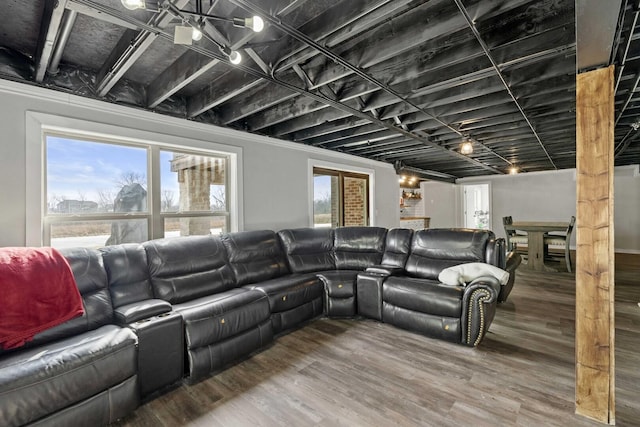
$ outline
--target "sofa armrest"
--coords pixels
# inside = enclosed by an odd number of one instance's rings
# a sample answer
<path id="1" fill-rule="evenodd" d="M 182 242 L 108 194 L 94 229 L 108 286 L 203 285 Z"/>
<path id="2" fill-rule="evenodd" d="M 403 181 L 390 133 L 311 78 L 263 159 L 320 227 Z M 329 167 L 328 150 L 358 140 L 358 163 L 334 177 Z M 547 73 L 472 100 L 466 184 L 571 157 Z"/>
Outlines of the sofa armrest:
<path id="1" fill-rule="evenodd" d="M 133 303 L 124 305 L 114 309 L 114 315 L 116 323 L 120 325 L 127 325 L 137 321 L 165 313 L 169 312 L 173 309 L 169 302 L 159 299 L 148 299 Z"/>
<path id="2" fill-rule="evenodd" d="M 405 275 L 405 271 L 404 268 L 395 266 L 386 265 L 380 264 L 382 265 L 376 265 L 369 267 L 364 271 L 367 273 L 371 273 L 380 275 L 391 276 L 398 276 Z"/>
<path id="3" fill-rule="evenodd" d="M 521 264 L 522 260 L 522 258 L 520 254 L 514 251 L 508 253 L 508 255 L 506 261 L 506 265 L 505 270 L 509 272 L 510 274 L 515 271 L 516 268 Z"/>
<path id="4" fill-rule="evenodd" d="M 495 315 L 498 297 L 501 289 L 500 282 L 493 277 L 480 277 L 471 282 L 465 287 L 462 304 L 462 343 L 471 346 L 476 346 L 481 342 L 491 323 Z"/>
<path id="5" fill-rule="evenodd" d="M 511 291 L 514 285 L 516 274 L 516 270 L 521 263 L 522 262 L 522 258 L 520 254 L 512 250 L 507 256 L 505 269 L 509 274 L 509 278 L 507 282 L 501 289 L 498 298 L 499 303 L 505 302 Z"/>

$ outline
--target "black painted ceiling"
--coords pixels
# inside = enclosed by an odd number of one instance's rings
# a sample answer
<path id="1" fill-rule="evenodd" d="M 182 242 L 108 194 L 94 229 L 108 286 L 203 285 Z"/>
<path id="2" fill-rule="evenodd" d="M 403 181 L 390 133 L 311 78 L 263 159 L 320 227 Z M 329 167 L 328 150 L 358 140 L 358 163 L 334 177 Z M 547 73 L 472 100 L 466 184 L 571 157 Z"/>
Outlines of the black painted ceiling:
<path id="1" fill-rule="evenodd" d="M 576 53 L 574 0 L 202 0 L 203 13 L 228 17 L 247 17 L 259 12 L 268 23 L 261 34 L 217 20 L 206 21 L 206 37 L 189 47 L 173 44 L 174 27 L 181 22 L 168 12 L 128 11 L 119 0 L 70 0 L 38 1 L 5 0 L 0 8 L 0 77 L 39 85 L 104 100 L 388 162 L 409 171 L 422 172 L 423 177 L 447 180 L 467 176 L 506 173 L 513 164 L 523 172 L 575 168 L 575 83 Z M 616 66 L 616 165 L 640 163 L 640 144 L 636 139 L 640 116 L 640 48 L 636 1 L 627 1 L 620 16 L 611 60 Z M 215 43 L 239 50 L 244 58 L 240 66 L 233 66 Z M 196 10 L 196 0 L 171 0 L 179 9 Z M 475 150 L 470 156 L 458 153 L 463 139 L 471 140 Z"/>

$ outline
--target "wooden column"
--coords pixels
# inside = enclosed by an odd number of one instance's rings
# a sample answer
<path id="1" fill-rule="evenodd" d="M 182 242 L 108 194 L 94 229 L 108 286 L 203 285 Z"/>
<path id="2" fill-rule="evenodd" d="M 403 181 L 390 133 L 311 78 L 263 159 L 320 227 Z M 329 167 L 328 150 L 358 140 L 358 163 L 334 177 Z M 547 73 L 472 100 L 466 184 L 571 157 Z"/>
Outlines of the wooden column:
<path id="1" fill-rule="evenodd" d="M 576 306 L 576 413 L 603 423 L 615 424 L 614 293 L 614 151 L 614 95 L 613 90 L 614 68 L 612 66 L 577 75 L 576 101 L 577 107 L 576 119 L 577 217 Z"/>

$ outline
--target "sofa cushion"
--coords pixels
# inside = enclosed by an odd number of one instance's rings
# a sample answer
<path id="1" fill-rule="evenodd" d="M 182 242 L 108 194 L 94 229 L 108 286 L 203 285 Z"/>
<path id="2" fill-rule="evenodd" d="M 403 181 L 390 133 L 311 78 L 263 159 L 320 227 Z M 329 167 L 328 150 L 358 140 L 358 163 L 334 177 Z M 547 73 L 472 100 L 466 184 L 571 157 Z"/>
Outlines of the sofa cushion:
<path id="1" fill-rule="evenodd" d="M 334 251 L 336 263 L 336 268 L 350 270 L 363 270 L 367 267 L 373 265 L 380 264 L 385 246 L 386 228 L 374 227 L 343 227 L 335 229 L 334 234 Z"/>
<path id="2" fill-rule="evenodd" d="M 314 271 L 335 269 L 335 262 L 333 250 L 333 229 L 329 228 L 302 228 L 298 229 L 292 229 L 282 230 L 278 232 L 278 236 L 281 242 L 286 255 L 288 264 L 292 273 L 304 273 Z"/>
<path id="3" fill-rule="evenodd" d="M 416 231 L 413 236 L 410 254 L 405 267 L 409 275 L 417 277 L 436 280 L 442 269 L 466 262 L 485 262 L 487 242 L 495 237 L 491 231 L 466 229 L 427 229 Z"/>
<path id="4" fill-rule="evenodd" d="M 276 234 L 270 230 L 257 230 L 225 234 L 221 237 L 229 257 L 229 264 L 235 276 L 238 285 L 260 282 L 284 275 L 289 273 L 284 254 Z"/>
<path id="5" fill-rule="evenodd" d="M 410 252 L 413 233 L 412 229 L 399 228 L 389 229 L 387 233 L 385 246 L 381 264 L 385 266 L 393 267 L 404 268 Z"/>
<path id="6" fill-rule="evenodd" d="M 149 276 L 146 252 L 142 245 L 135 243 L 109 246 L 101 249 L 105 269 L 112 301 L 115 308 L 148 299 L 154 298 L 153 292 Z"/>
<path id="7" fill-rule="evenodd" d="M 391 276 L 383 284 L 382 299 L 386 303 L 414 311 L 440 316 L 451 317 L 460 317 L 462 312 L 462 305 L 463 289 L 460 287 L 454 287 L 443 285 L 438 282 L 424 279 Z"/>
<path id="8" fill-rule="evenodd" d="M 106 325 L 92 331 L 3 357 L 0 361 L 0 426 L 15 426 L 29 423 L 88 398 L 135 375 L 137 367 L 137 338 L 131 330 L 113 325 Z"/>
<path id="9" fill-rule="evenodd" d="M 218 236 L 188 236 L 148 241 L 143 244 L 147 254 L 150 276 L 155 297 L 168 301 L 174 304 L 225 291 L 234 287 L 235 283 L 232 270 L 228 264 L 225 248 Z"/>

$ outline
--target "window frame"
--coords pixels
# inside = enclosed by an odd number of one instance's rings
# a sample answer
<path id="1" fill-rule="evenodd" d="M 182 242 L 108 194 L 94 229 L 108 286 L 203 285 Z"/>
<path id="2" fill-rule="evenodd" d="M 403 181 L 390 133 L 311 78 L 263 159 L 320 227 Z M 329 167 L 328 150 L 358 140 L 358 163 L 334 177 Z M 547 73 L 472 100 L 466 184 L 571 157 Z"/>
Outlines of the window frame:
<path id="1" fill-rule="evenodd" d="M 331 171 L 337 174 L 341 173 L 345 176 L 356 176 L 360 178 L 364 176 L 368 176 L 368 187 L 367 208 L 368 226 L 376 226 L 376 212 L 373 208 L 375 205 L 375 171 L 371 169 L 337 163 L 315 159 L 308 159 L 308 208 L 309 226 L 314 228 L 314 170 Z M 342 192 L 342 184 L 341 182 L 339 191 Z M 342 212 L 340 212 L 339 216 L 342 216 Z"/>
<path id="2" fill-rule="evenodd" d="M 126 127 L 28 111 L 26 115 L 26 200 L 27 216 L 25 220 L 27 246 L 39 246 L 50 244 L 50 223 L 70 220 L 71 217 L 56 219 L 48 218 L 46 225 L 47 209 L 46 174 L 46 135 L 53 135 L 73 139 L 140 147 L 150 147 L 147 163 L 156 161 L 159 167 L 147 172 L 148 212 L 138 213 L 126 213 L 126 219 L 139 218 L 148 218 L 148 239 L 164 237 L 164 217 L 183 217 L 226 216 L 227 232 L 237 231 L 243 228 L 242 209 L 242 148 L 199 139 Z M 227 211 L 167 212 L 161 213 L 159 154 L 161 150 L 190 154 L 226 158 L 226 167 L 225 180 L 227 203 Z M 79 217 L 77 221 L 120 219 L 122 214 L 105 213 L 105 214 L 87 214 Z M 143 124 L 150 127 L 160 124 L 152 119 Z M 200 129 L 194 127 L 189 133 L 199 133 Z M 153 215 L 155 202 L 158 207 L 157 214 Z M 153 186 L 152 179 L 158 184 Z"/>

